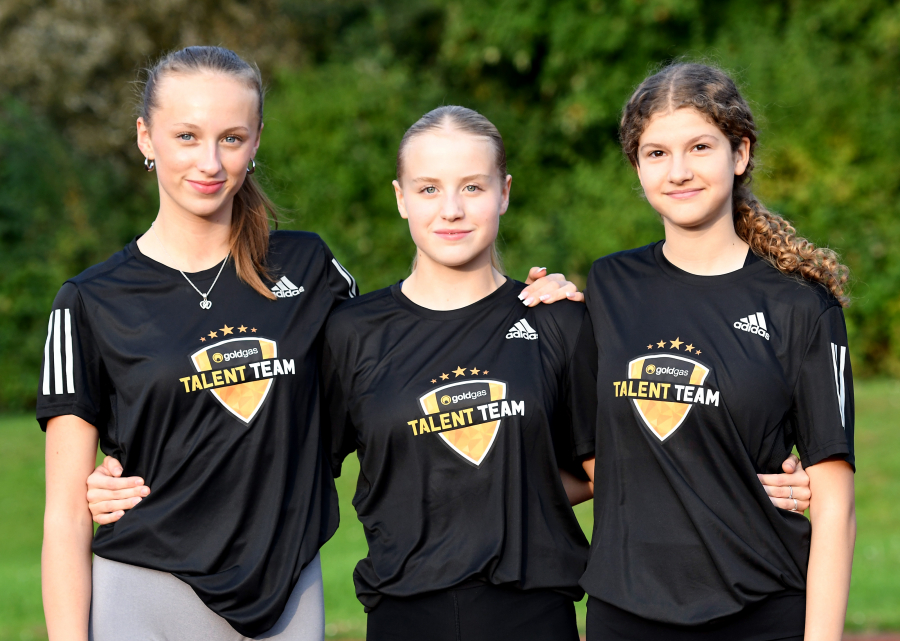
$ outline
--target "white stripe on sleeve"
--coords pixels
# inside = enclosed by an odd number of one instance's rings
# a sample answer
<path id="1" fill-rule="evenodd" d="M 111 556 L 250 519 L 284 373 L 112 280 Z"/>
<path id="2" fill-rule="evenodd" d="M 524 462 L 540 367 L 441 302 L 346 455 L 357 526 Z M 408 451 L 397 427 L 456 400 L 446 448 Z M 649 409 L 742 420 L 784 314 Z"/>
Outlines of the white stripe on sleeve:
<path id="1" fill-rule="evenodd" d="M 70 310 L 67 308 L 65 311 L 65 347 L 66 369 L 66 379 L 67 393 L 72 394 L 75 392 L 73 371 L 74 367 L 72 329 Z"/>
<path id="2" fill-rule="evenodd" d="M 60 310 L 54 310 L 54 317 L 53 343 L 54 351 L 54 372 L 55 394 L 63 394 L 62 369 L 62 357 L 61 352 L 60 329 L 61 314 Z"/>
<path id="3" fill-rule="evenodd" d="M 331 260 L 335 266 L 343 277 L 348 282 L 349 286 L 349 297 L 355 297 L 355 280 L 340 264 L 335 257 Z"/>
<path id="4" fill-rule="evenodd" d="M 43 388 L 42 389 L 43 395 L 47 396 L 50 395 L 50 344 L 53 331 L 53 325 L 54 313 L 51 312 L 48 323 L 47 337 L 45 342 L 44 355 Z"/>
<path id="5" fill-rule="evenodd" d="M 844 374 L 846 351 L 846 347 L 837 345 L 833 343 L 831 344 L 836 388 L 840 411 L 842 426 L 846 427 L 845 422 L 845 385 Z"/>

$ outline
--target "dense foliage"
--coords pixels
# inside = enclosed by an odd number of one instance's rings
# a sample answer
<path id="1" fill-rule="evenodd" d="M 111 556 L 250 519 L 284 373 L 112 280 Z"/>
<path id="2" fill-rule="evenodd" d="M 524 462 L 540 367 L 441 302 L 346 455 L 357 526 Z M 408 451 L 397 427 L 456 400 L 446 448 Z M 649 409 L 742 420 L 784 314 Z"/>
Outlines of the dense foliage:
<path id="1" fill-rule="evenodd" d="M 794 221 L 801 234 L 840 251 L 854 272 L 854 305 L 847 311 L 856 373 L 900 373 L 900 260 L 894 248 L 900 247 L 900 86 L 900 6 L 888 0 L 767 0 L 753 3 L 721 0 L 505 0 L 500 2 L 411 0 L 383 2 L 339 0 L 226 3 L 233 15 L 253 5 L 263 7 L 244 32 L 240 22 L 198 20 L 197 9 L 214 3 L 164 2 L 177 29 L 149 28 L 159 21 L 157 9 L 108 12 L 96 22 L 103 34 L 141 32 L 140 53 L 195 42 L 201 33 L 252 57 L 257 53 L 272 72 L 259 174 L 286 214 L 286 226 L 318 231 L 368 291 L 405 276 L 413 249 L 393 199 L 394 154 L 402 132 L 420 115 L 438 104 L 464 104 L 487 114 L 506 137 L 513 183 L 512 207 L 500 226 L 508 271 L 521 278 L 528 265 L 542 264 L 581 280 L 595 257 L 660 238 L 662 226 L 636 189 L 638 183 L 617 147 L 616 126 L 621 107 L 635 85 L 656 66 L 678 56 L 710 60 L 734 72 L 762 124 L 761 165 L 754 187 L 768 206 Z M 141 171 L 131 135 L 108 123 L 132 112 L 122 93 L 144 59 L 97 47 L 81 86 L 62 63 L 45 68 L 29 60 L 35 81 L 4 82 L 10 69 L 0 66 L 0 90 L 7 93 L 0 116 L 0 407 L 20 407 L 32 403 L 49 305 L 62 279 L 116 250 L 151 221 L 156 207 L 153 179 Z M 7 20 L 0 9 L 0 42 L 10 42 L 37 18 Z M 47 16 L 85 4 L 58 1 L 41 5 Z M 92 131 L 104 131 L 106 151 L 83 140 Z M 99 106 L 91 109 L 92 84 L 98 77 Z M 123 103 L 109 109 L 110 95 Z M 90 20 L 78 24 L 90 34 Z"/>

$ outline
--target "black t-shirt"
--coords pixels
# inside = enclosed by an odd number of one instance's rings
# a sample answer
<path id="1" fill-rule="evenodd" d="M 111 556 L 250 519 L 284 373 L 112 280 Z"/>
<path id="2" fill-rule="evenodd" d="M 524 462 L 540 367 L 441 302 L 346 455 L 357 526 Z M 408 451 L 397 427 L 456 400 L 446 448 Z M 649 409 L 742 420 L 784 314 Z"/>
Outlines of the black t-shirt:
<path id="1" fill-rule="evenodd" d="M 208 607 L 225 618 L 240 633 L 253 637 L 275 624 L 300 573 L 339 525 L 333 479 L 321 446 L 318 366 L 324 322 L 335 305 L 356 293 L 355 283 L 315 233 L 273 232 L 267 259 L 278 279 L 272 286 L 278 300 L 267 300 L 239 280 L 230 260 L 209 296 L 211 309 L 200 308 L 201 298 L 178 272 L 142 255 L 135 241 L 114 256 L 65 283 L 53 303 L 38 395 L 37 416 L 43 428 L 50 417 L 73 414 L 98 427 L 102 451 L 121 460 L 125 476 L 141 475 L 153 492 L 116 523 L 99 527 L 93 541 L 93 553 L 108 559 L 171 573 L 191 586 Z M 218 266 L 189 276 L 201 291 L 207 291 L 219 270 Z"/>
<path id="2" fill-rule="evenodd" d="M 836 455 L 853 465 L 853 394 L 845 325 L 840 305 L 823 287 L 785 276 L 764 261 L 752 261 L 733 273 L 707 277 L 688 274 L 666 261 L 659 244 L 600 258 L 591 269 L 586 295 L 599 352 L 598 379 L 598 417 L 596 431 L 576 437 L 579 454 L 596 453 L 594 528 L 590 561 L 581 584 L 590 595 L 645 618 L 676 624 L 701 624 L 738 611 L 777 592 L 805 589 L 811 525 L 803 515 L 773 507 L 755 474 L 777 472 L 795 444 L 806 467 Z"/>
<path id="3" fill-rule="evenodd" d="M 584 305 L 567 302 L 527 309 L 516 296 L 524 285 L 509 280 L 493 293 L 472 305 L 452 311 L 433 311 L 414 304 L 402 292 L 399 284 L 344 303 L 328 321 L 323 361 L 323 379 L 332 427 L 334 473 L 339 476 L 342 460 L 356 449 L 361 467 L 354 503 L 369 545 L 369 555 L 359 562 L 353 575 L 359 600 L 370 609 L 385 595 L 403 597 L 449 588 L 475 579 L 522 589 L 550 588 L 581 598 L 578 580 L 586 565 L 587 543 L 572 510 L 559 477 L 560 466 L 574 471 L 572 427 L 579 423 L 593 424 L 596 408 L 594 363 L 588 358 L 582 372 L 573 368 L 575 350 L 596 351 Z"/>

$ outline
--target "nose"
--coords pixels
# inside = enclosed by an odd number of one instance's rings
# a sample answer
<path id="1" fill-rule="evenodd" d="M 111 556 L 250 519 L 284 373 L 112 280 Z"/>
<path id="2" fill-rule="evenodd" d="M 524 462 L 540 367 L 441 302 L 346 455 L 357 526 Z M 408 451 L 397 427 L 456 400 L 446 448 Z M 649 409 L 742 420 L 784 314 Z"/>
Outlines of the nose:
<path id="1" fill-rule="evenodd" d="M 201 146 L 200 156 L 197 162 L 197 168 L 206 175 L 214 176 L 220 172 L 222 165 L 217 141 L 211 141 Z"/>
<path id="2" fill-rule="evenodd" d="M 441 213 L 441 217 L 445 220 L 450 221 L 454 221 L 464 217 L 465 214 L 459 194 L 452 192 L 447 195 L 442 206 Z"/>
<path id="3" fill-rule="evenodd" d="M 668 177 L 669 181 L 676 184 L 681 184 L 691 180 L 693 176 L 687 157 L 683 154 L 673 154 Z"/>

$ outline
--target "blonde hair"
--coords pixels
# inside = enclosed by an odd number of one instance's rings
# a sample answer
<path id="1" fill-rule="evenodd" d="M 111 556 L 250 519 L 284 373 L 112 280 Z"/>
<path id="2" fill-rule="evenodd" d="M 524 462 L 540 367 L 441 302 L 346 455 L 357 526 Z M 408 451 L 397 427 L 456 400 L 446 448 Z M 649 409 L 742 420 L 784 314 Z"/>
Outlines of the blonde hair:
<path id="1" fill-rule="evenodd" d="M 396 166 L 397 181 L 401 180 L 403 170 L 404 150 L 411 139 L 423 133 L 448 126 L 469 134 L 488 138 L 494 150 L 496 164 L 501 181 L 507 176 L 507 165 L 505 147 L 498 129 L 483 115 L 471 109 L 460 106 L 442 106 L 425 114 L 405 132 L 398 148 Z M 500 274 L 505 274 L 500 253 L 495 240 L 491 245 L 491 264 Z M 417 263 L 418 251 L 412 262 L 411 270 L 415 269 Z"/>
<path id="2" fill-rule="evenodd" d="M 277 228 L 277 208 L 249 173 L 234 198 L 231 227 L 230 249 L 238 278 L 268 299 L 276 300 L 276 295 L 264 284 L 263 279 L 271 280 L 266 263 L 269 242 L 270 220 Z M 246 62 L 231 50 L 212 46 L 192 46 L 165 55 L 150 68 L 145 70 L 146 77 L 141 92 L 140 114 L 149 127 L 153 112 L 157 106 L 157 90 L 160 80 L 168 74 L 213 72 L 232 76 L 242 80 L 258 94 L 258 121 L 261 128 L 263 115 L 264 90 L 260 73 L 257 67 Z"/>
<path id="3" fill-rule="evenodd" d="M 749 162 L 743 174 L 734 178 L 733 195 L 733 215 L 736 234 L 749 245 L 752 251 L 785 274 L 796 275 L 826 287 L 842 306 L 849 306 L 850 299 L 846 291 L 850 268 L 841 263 L 839 255 L 829 248 L 817 247 L 810 241 L 797 235 L 795 228 L 783 217 L 769 210 L 755 197 L 749 186 L 755 164 L 754 157 L 758 136 L 752 112 L 732 79 L 720 69 L 704 64 L 679 62 L 668 65 L 643 81 L 626 104 L 620 124 L 620 140 L 623 151 L 633 166 L 637 168 L 639 139 L 653 115 L 687 107 L 694 108 L 721 130 L 736 151 L 744 137 L 750 140 Z"/>

